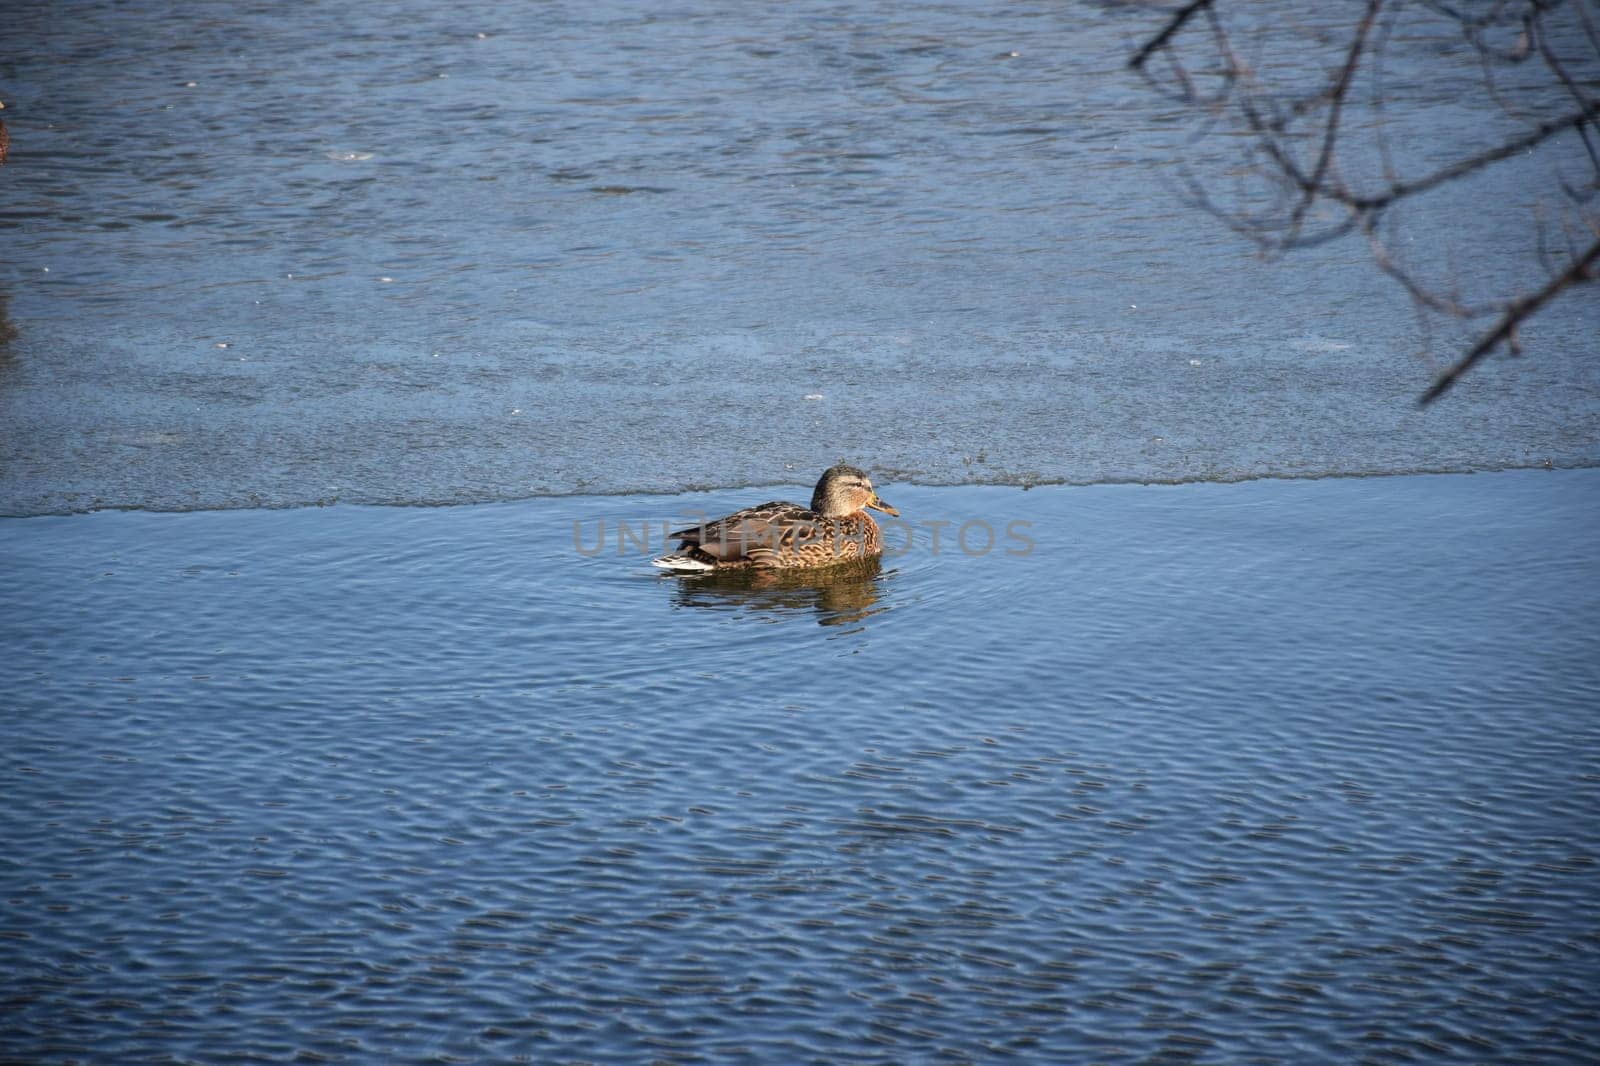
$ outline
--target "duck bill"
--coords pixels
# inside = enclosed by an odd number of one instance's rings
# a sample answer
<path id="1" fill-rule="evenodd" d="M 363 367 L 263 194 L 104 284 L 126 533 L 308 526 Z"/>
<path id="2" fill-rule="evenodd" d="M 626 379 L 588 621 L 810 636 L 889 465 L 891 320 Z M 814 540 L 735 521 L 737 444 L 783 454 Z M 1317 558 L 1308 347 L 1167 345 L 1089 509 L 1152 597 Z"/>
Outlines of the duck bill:
<path id="1" fill-rule="evenodd" d="M 899 517 L 899 511 L 875 495 L 866 505 L 866 507 L 879 511 L 891 516 Z"/>

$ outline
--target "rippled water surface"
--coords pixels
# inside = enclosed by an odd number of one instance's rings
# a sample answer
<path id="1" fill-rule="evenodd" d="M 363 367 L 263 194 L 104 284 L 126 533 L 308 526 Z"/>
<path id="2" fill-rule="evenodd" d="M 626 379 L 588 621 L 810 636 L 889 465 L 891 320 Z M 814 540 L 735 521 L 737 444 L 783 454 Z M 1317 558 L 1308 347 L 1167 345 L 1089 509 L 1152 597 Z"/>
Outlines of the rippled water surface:
<path id="1" fill-rule="evenodd" d="M 7 693 L 0 863 L 0 1055 L 25 1061 L 611 1061 L 903 1062 L 941 1060 L 1301 1062 L 1581 1062 L 1599 1056 L 1600 859 L 1600 476 L 1589 470 L 1156 487 L 884 489 L 910 522 L 911 550 L 871 572 L 820 583 L 755 585 L 661 578 L 616 531 L 749 501 L 741 494 L 561 499 L 438 509 L 354 508 L 48 517 L 0 522 L 0 688 Z"/>

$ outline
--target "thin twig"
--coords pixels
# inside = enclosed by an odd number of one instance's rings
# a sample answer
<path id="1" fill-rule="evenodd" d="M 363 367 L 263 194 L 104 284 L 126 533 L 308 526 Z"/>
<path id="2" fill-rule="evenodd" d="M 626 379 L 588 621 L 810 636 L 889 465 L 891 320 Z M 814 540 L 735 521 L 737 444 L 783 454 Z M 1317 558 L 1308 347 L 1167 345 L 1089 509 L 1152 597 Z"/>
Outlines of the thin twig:
<path id="1" fill-rule="evenodd" d="M 1344 64 L 1337 77 L 1327 90 L 1328 116 L 1325 123 L 1321 148 L 1315 168 L 1303 188 L 1303 196 L 1290 217 L 1287 238 L 1290 243 L 1294 242 L 1305 216 L 1318 196 L 1332 161 L 1344 102 L 1351 81 L 1358 66 L 1373 24 L 1385 0 L 1370 0 L 1358 26 Z"/>
<path id="2" fill-rule="evenodd" d="M 1133 69 L 1140 69 L 1151 54 L 1162 47 L 1199 11 L 1210 6 L 1213 0 L 1191 0 L 1191 2 L 1173 15 L 1163 29 L 1141 47 L 1130 60 L 1129 67 Z"/>
<path id="3" fill-rule="evenodd" d="M 1494 307 L 1474 307 L 1463 304 L 1458 297 L 1441 295 L 1417 280 L 1410 271 L 1403 267 L 1389 250 L 1390 242 L 1377 231 L 1381 216 L 1359 215 L 1361 231 L 1368 241 L 1374 261 L 1381 271 L 1403 287 L 1417 306 L 1458 319 L 1468 319 L 1482 316 L 1492 312 Z"/>
<path id="4" fill-rule="evenodd" d="M 1497 324 L 1487 333 L 1463 356 L 1442 373 L 1420 399 L 1419 406 L 1426 406 L 1443 394 L 1466 372 L 1503 342 L 1515 343 L 1515 331 L 1519 325 L 1565 288 L 1593 280 L 1591 268 L 1600 258 L 1600 240 L 1596 240 L 1583 255 L 1572 263 L 1566 271 L 1551 280 L 1536 293 L 1512 302 Z"/>
<path id="5" fill-rule="evenodd" d="M 1385 106 L 1388 45 L 1404 6 L 1404 0 L 1396 0 L 1388 12 L 1388 17 L 1380 28 L 1378 38 L 1373 47 L 1372 84 L 1369 104 L 1373 112 L 1376 143 L 1384 178 L 1391 186 L 1399 180 L 1390 144 Z"/>
<path id="6" fill-rule="evenodd" d="M 1595 101 L 1576 112 L 1538 126 L 1524 136 L 1503 142 L 1489 150 L 1442 168 L 1423 178 L 1393 185 L 1383 194 L 1365 197 L 1340 195 L 1336 190 L 1323 190 L 1323 194 L 1337 199 L 1358 210 L 1382 209 L 1397 200 L 1427 191 L 1450 180 L 1464 176 L 1491 164 L 1519 154 L 1556 135 L 1600 119 L 1600 101 Z"/>

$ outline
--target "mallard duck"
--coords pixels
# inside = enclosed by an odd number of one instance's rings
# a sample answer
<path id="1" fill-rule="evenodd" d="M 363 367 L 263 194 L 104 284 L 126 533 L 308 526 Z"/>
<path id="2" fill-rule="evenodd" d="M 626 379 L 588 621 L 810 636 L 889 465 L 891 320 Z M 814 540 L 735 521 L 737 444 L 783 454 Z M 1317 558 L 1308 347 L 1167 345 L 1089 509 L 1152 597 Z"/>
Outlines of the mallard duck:
<path id="1" fill-rule="evenodd" d="M 868 507 L 896 517 L 899 512 L 878 497 L 865 471 L 841 463 L 826 470 L 816 485 L 809 509 L 784 501 L 767 502 L 667 535 L 680 541 L 678 550 L 653 560 L 654 565 L 670 570 L 684 572 L 745 568 L 779 569 L 827 566 L 849 560 L 878 556 L 882 550 L 882 536 L 875 521 L 865 512 Z"/>

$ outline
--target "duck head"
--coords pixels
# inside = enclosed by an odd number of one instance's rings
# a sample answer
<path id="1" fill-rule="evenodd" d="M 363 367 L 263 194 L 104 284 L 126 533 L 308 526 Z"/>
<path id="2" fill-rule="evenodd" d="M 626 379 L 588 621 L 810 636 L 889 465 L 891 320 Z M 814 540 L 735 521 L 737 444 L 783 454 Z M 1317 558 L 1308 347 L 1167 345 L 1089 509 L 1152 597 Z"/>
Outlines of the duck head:
<path id="1" fill-rule="evenodd" d="M 867 474 L 859 468 L 839 463 L 825 471 L 816 486 L 811 503 L 811 510 L 825 517 L 838 518 L 869 508 L 897 517 L 899 512 L 878 497 Z"/>

